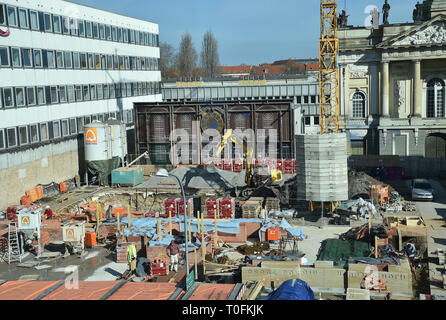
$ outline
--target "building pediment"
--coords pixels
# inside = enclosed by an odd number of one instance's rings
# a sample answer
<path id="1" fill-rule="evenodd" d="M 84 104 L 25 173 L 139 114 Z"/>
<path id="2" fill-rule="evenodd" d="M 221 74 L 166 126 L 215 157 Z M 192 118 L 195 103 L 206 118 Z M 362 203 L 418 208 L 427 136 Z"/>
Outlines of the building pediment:
<path id="1" fill-rule="evenodd" d="M 415 27 L 382 43 L 377 47 L 380 48 L 414 47 L 427 46 L 437 45 L 438 46 L 446 45 L 446 15 L 440 15 L 435 18 L 420 25 L 413 26 Z"/>

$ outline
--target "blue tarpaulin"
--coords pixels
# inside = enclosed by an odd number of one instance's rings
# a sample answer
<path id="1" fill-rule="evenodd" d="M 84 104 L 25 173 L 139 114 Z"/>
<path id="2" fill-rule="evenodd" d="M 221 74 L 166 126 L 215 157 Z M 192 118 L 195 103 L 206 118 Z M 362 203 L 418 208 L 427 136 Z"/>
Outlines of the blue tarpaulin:
<path id="1" fill-rule="evenodd" d="M 314 293 L 310 286 L 306 282 L 299 279 L 295 279 L 291 280 L 288 280 L 282 283 L 276 290 L 271 293 L 265 298 L 262 300 L 315 300 Z"/>
<path id="2" fill-rule="evenodd" d="M 263 232 L 270 228 L 280 228 L 286 230 L 289 234 L 302 240 L 306 238 L 306 236 L 302 229 L 303 228 L 297 227 L 299 228 L 295 228 L 290 225 L 286 219 L 281 219 L 283 220 L 279 222 L 278 220 L 272 219 L 267 219 L 265 220 L 261 220 L 262 224 L 262 226 L 260 230 L 259 229 L 259 237 L 261 240 L 261 234 L 260 232 Z"/>

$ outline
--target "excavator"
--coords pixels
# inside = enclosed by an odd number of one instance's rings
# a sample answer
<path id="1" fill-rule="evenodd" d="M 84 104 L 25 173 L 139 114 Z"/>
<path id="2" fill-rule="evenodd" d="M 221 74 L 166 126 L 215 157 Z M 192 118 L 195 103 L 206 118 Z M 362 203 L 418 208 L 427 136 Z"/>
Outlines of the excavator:
<path id="1" fill-rule="evenodd" d="M 244 142 L 240 142 L 234 134 L 232 129 L 228 129 L 222 139 L 221 145 L 215 155 L 216 157 L 220 156 L 222 152 L 227 145 L 229 140 L 243 149 L 244 159 L 246 161 L 245 180 L 246 186 L 242 191 L 241 189 L 240 197 L 246 200 L 248 199 L 261 189 L 266 188 L 272 191 L 277 198 L 280 199 L 281 203 L 287 203 L 287 199 L 284 199 L 279 189 L 279 182 L 283 181 L 283 176 L 282 171 L 270 168 L 268 165 L 262 165 L 254 166 L 253 155 L 255 151 Z"/>

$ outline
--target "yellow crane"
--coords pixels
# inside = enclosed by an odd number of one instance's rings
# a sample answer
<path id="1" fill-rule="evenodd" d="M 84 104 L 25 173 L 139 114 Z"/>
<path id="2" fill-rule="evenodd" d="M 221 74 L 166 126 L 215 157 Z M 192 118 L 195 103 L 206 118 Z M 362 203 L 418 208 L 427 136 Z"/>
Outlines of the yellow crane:
<path id="1" fill-rule="evenodd" d="M 339 96 L 339 80 L 338 57 L 339 50 L 338 25 L 337 0 L 320 0 L 321 28 L 321 36 L 319 42 L 319 93 L 320 115 L 320 134 L 338 133 L 341 124 L 339 122 L 340 111 Z"/>

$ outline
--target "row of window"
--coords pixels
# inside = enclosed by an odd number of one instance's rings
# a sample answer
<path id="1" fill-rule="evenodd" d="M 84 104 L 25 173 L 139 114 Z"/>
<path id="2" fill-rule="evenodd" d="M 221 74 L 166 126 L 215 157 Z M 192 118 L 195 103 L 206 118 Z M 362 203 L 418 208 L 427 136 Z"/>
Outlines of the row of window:
<path id="1" fill-rule="evenodd" d="M 19 87 L 12 87 L 0 89 L 1 96 L 0 105 L 3 108 L 23 107 L 28 106 L 44 105 L 77 102 L 97 100 L 101 100 L 130 97 L 152 95 L 161 93 L 161 84 L 158 82 L 137 82 L 133 83 L 98 84 L 90 85 L 77 85 L 55 86 Z"/>
<path id="2" fill-rule="evenodd" d="M 135 70 L 158 71 L 160 58 L 123 56 L 76 52 L 23 48 L 0 46 L 0 67 L 25 68 L 73 69 L 108 70 Z"/>
<path id="3" fill-rule="evenodd" d="M 65 119 L 41 123 L 3 129 L 0 129 L 0 150 L 44 142 L 49 140 L 78 135 L 84 133 L 84 126 L 96 120 L 103 122 L 112 118 L 120 120 L 128 124 L 133 123 L 133 110 L 125 110 L 122 112 L 115 112 L 102 114 L 98 114 L 75 118 Z"/>
<path id="4" fill-rule="evenodd" d="M 53 33 L 110 41 L 155 47 L 159 47 L 159 35 L 130 29 L 117 27 L 89 21 L 85 21 L 80 19 L 52 14 L 23 8 L 18 8 L 10 5 L 0 4 L 0 25 L 6 25 L 10 27 Z"/>

